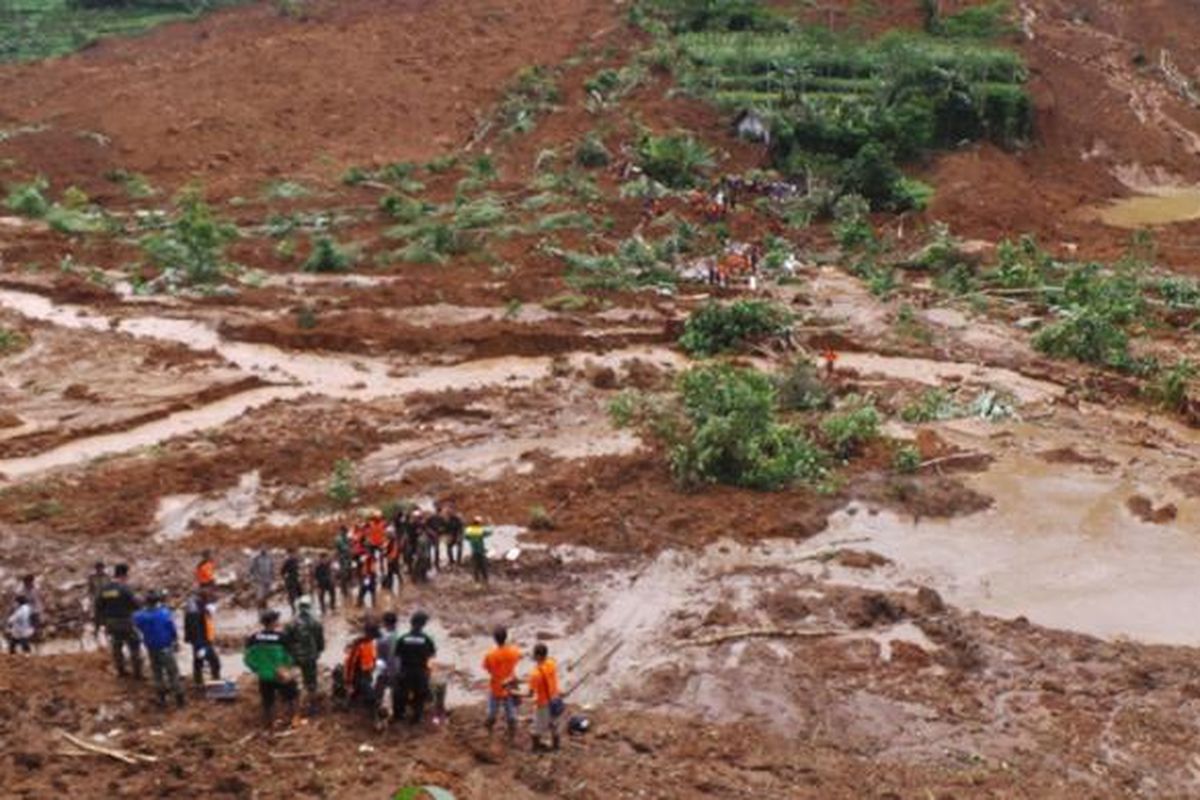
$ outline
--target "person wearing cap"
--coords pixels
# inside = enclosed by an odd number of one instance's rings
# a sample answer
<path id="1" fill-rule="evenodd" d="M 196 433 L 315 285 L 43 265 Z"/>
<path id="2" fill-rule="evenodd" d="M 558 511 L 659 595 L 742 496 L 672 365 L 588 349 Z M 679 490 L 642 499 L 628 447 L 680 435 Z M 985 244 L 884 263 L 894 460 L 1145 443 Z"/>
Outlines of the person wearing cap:
<path id="1" fill-rule="evenodd" d="M 246 642 L 243 660 L 246 668 L 258 677 L 264 724 L 269 728 L 274 720 L 274 709 L 277 696 L 282 698 L 286 709 L 287 719 L 291 720 L 295 714 L 295 705 L 298 695 L 295 671 L 295 663 L 285 647 L 283 635 L 278 628 L 280 613 L 272 609 L 265 609 L 260 614 L 262 629 L 249 637 Z"/>
<path id="2" fill-rule="evenodd" d="M 133 622 L 133 615 L 140 605 L 128 584 L 129 566 L 123 563 L 115 566 L 113 579 L 104 585 L 98 595 L 98 612 L 110 642 L 114 664 L 120 678 L 127 675 L 125 651 L 128 650 L 134 678 L 140 680 L 143 676 L 143 670 L 139 636 Z"/>
<path id="3" fill-rule="evenodd" d="M 108 581 L 108 577 L 104 563 L 99 561 L 94 564 L 93 572 L 87 578 L 87 602 L 92 612 L 93 636 L 98 636 L 103 623 L 99 607 L 99 593 Z"/>
<path id="4" fill-rule="evenodd" d="M 482 517 L 475 516 L 471 524 L 466 527 L 464 535 L 470 549 L 472 561 L 472 569 L 473 579 L 477 582 L 487 584 L 489 580 L 488 569 L 488 561 L 486 547 L 486 539 L 492 535 L 492 531 L 490 527 L 484 525 Z"/>
<path id="5" fill-rule="evenodd" d="M 163 603 L 163 597 L 160 592 L 153 590 L 146 595 L 147 607 L 134 613 L 133 620 L 147 648 L 159 705 L 165 708 L 168 693 L 173 694 L 177 707 L 184 707 L 184 698 L 176 656 L 179 644 L 176 627 L 171 612 Z"/>
<path id="6" fill-rule="evenodd" d="M 399 663 L 400 689 L 395 705 L 395 718 L 399 721 L 405 714 L 406 709 L 411 709 L 410 722 L 415 725 L 421 722 L 430 690 L 430 662 L 436 654 L 436 643 L 424 630 L 430 618 L 424 611 L 416 611 L 410 619 L 410 629 L 397 643 L 396 652 Z"/>
<path id="7" fill-rule="evenodd" d="M 298 613 L 283 630 L 284 645 L 288 653 L 299 669 L 308 703 L 309 713 L 315 711 L 318 686 L 318 661 L 325 648 L 325 640 L 322 622 L 313 615 L 313 602 L 310 596 L 305 595 L 298 599 Z"/>

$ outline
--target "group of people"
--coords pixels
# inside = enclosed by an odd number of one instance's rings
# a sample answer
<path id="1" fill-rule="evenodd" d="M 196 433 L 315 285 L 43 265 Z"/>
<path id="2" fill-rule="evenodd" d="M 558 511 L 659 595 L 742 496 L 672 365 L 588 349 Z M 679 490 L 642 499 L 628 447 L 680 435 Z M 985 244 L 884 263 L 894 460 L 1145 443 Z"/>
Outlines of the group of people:
<path id="1" fill-rule="evenodd" d="M 464 542 L 469 550 L 473 579 L 485 585 L 490 580 L 486 542 L 493 532 L 479 516 L 466 525 L 451 503 L 437 505 L 431 514 L 415 507 L 401 507 L 388 522 L 378 508 L 362 511 L 356 524 L 341 526 L 333 541 L 331 550 L 324 551 L 312 562 L 306 565 L 295 548 L 290 549 L 279 570 L 290 608 L 294 611 L 299 597 L 307 593 L 316 596 L 322 614 L 336 608 L 339 589 L 345 603 L 353 599 L 358 607 L 375 606 L 380 588 L 394 594 L 402 586 L 405 574 L 413 584 L 427 583 L 432 569 L 440 571 L 462 565 Z M 248 573 L 260 609 L 265 607 L 276 581 L 275 561 L 269 550 L 263 547 L 251 560 Z"/>
<path id="2" fill-rule="evenodd" d="M 280 703 L 288 721 L 296 721 L 301 689 L 307 698 L 306 714 L 317 712 L 321 657 L 327 650 L 323 614 L 336 610 L 338 595 L 365 610 L 361 630 L 347 645 L 341 662 L 330 672 L 330 694 L 349 708 L 366 708 L 377 721 L 391 718 L 419 724 L 431 702 L 438 717 L 445 713 L 445 683 L 432 678 L 437 647 L 427 629 L 429 614 L 419 610 L 410 617 L 408 630 L 402 631 L 395 611 L 375 615 L 377 585 L 395 592 L 406 574 L 413 583 L 428 581 L 430 569 L 449 569 L 463 564 L 464 544 L 469 548 L 474 580 L 488 583 L 487 541 L 492 531 L 478 516 L 467 525 L 448 502 L 430 512 L 404 507 L 387 522 L 379 510 L 364 511 L 354 524 L 340 527 L 330 548 L 307 563 L 291 548 L 276 573 L 273 554 L 264 547 L 252 557 L 247 574 L 260 610 L 260 628 L 245 641 L 243 663 L 257 678 L 265 724 L 275 724 Z M 96 563 L 87 583 L 94 632 L 105 631 L 117 676 L 143 680 L 148 659 L 159 706 L 187 704 L 177 659 L 181 644 L 191 645 L 193 683 L 203 687 L 206 669 L 214 682 L 222 679 L 215 627 L 218 575 L 213 553 L 205 551 L 196 565 L 193 584 L 182 605 L 182 637 L 163 591 L 151 590 L 140 596 L 130 585 L 130 565 L 119 563 L 109 573 L 104 563 Z M 491 732 L 502 712 L 510 741 L 516 735 L 518 702 L 526 695 L 534 701 L 533 748 L 558 747 L 562 702 L 556 665 L 544 644 L 535 645 L 527 693 L 516 675 L 522 651 L 508 640 L 508 631 L 501 626 L 493 632 L 494 645 L 481 661 L 488 679 L 487 728 Z M 33 575 L 25 576 L 7 627 L 10 652 L 29 652 L 44 613 Z M 279 576 L 292 614 L 285 626 L 278 611 L 268 606 Z"/>

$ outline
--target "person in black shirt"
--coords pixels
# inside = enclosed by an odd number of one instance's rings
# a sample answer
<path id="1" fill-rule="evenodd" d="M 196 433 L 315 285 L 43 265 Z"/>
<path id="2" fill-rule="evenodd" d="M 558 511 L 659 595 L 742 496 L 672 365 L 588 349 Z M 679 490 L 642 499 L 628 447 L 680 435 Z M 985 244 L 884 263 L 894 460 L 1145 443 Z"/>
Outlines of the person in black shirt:
<path id="1" fill-rule="evenodd" d="M 449 561 L 456 565 L 461 565 L 463 556 L 464 530 L 465 526 L 453 503 L 448 503 L 444 515 L 444 529 L 447 542 L 447 556 Z"/>
<path id="2" fill-rule="evenodd" d="M 296 601 L 303 593 L 303 589 L 301 577 L 301 562 L 295 548 L 290 548 L 281 568 L 281 572 L 291 611 L 294 616 L 296 612 Z"/>
<path id="3" fill-rule="evenodd" d="M 429 618 L 424 611 L 416 611 L 410 620 L 411 629 L 396 642 L 396 656 L 399 663 L 399 690 L 394 707 L 397 721 L 403 717 L 406 709 L 411 709 L 410 722 L 415 725 L 421 722 L 430 690 L 430 661 L 436 654 L 436 647 L 433 639 L 424 630 Z"/>
<path id="4" fill-rule="evenodd" d="M 322 553 L 314 565 L 312 571 L 312 582 L 315 588 L 321 614 L 325 615 L 327 597 L 329 610 L 336 610 L 336 596 L 332 557 L 329 553 Z"/>
<path id="5" fill-rule="evenodd" d="M 128 650 L 134 678 L 140 680 L 143 674 L 140 640 L 132 619 L 134 613 L 140 606 L 128 584 L 128 564 L 116 564 L 113 580 L 102 586 L 97 599 L 97 613 L 102 621 L 110 641 L 114 663 L 119 676 L 124 677 L 128 674 L 124 650 Z"/>

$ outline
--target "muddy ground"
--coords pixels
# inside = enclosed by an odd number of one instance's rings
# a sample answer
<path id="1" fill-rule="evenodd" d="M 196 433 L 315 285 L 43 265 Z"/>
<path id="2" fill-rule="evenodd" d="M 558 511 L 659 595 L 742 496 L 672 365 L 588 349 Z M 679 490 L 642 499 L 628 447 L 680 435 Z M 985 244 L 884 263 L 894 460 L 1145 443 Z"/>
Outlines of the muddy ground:
<path id="1" fill-rule="evenodd" d="M 983 307 L 939 293 L 916 277 L 882 300 L 846 268 L 825 225 L 791 231 L 747 206 L 726 221 L 734 241 L 784 235 L 797 258 L 790 279 L 733 291 L 682 281 L 677 291 L 576 290 L 556 249 L 604 251 L 619 240 L 703 220 L 680 198 L 664 201 L 660 228 L 618 190 L 635 126 L 692 130 L 717 149 L 722 172 L 764 165 L 764 150 L 732 138 L 720 113 L 672 92 L 669 77 L 653 70 L 619 105 L 590 106 L 582 83 L 599 69 L 630 64 L 647 38 L 626 25 L 624 5 L 593 0 L 309 4 L 301 20 L 256 3 L 44 63 L 0 68 L 6 104 L 0 151 L 4 180 L 46 174 L 56 191 L 76 184 L 130 225 L 193 177 L 203 179 L 215 208 L 243 231 L 229 252 L 242 267 L 221 291 L 149 292 L 137 234 L 67 235 L 18 217 L 0 223 L 0 366 L 0 580 L 7 599 L 19 574 L 36 573 L 47 599 L 47 639 L 34 659 L 0 656 L 0 779 L 8 796 L 386 797 L 408 782 L 447 786 L 459 797 L 1109 798 L 1198 796 L 1196 623 L 1200 454 L 1189 416 L 1153 406 L 1129 378 L 1037 354 L 1020 299 Z M 938 192 L 925 215 L 876 221 L 913 244 L 937 218 L 988 252 L 1003 237 L 1033 232 L 1051 249 L 1107 259 L 1123 249 L 1130 231 L 1103 224 L 1093 211 L 1116 198 L 1195 180 L 1196 114 L 1152 68 L 1164 53 L 1193 75 L 1195 15 L 1185 3 L 1031 2 L 1016 3 L 1023 30 L 1010 41 L 1030 62 L 1039 114 L 1036 141 L 1018 153 L 968 146 L 919 167 Z M 285 735 L 258 733 L 253 685 L 241 674 L 239 642 L 255 623 L 243 570 L 253 547 L 299 547 L 310 558 L 360 506 L 448 499 L 497 525 L 492 587 L 479 589 L 460 568 L 381 600 L 381 609 L 431 611 L 452 713 L 445 726 L 375 735 L 366 720 L 327 712 Z M 727 487 L 680 490 L 656 446 L 612 425 L 607 408 L 621 390 L 664 391 L 691 361 L 674 345 L 683 319 L 711 295 L 774 298 L 798 315 L 790 347 L 744 358 L 769 372 L 835 348 L 837 369 L 820 380 L 836 399 L 870 394 L 886 418 L 883 438 L 837 469 L 829 484 L 765 494 Z M 241 700 L 226 707 L 194 697 L 185 712 L 159 713 L 148 689 L 117 682 L 86 626 L 85 576 L 93 560 L 132 562 L 135 585 L 182 597 L 201 549 L 215 550 L 222 585 L 217 624 L 227 674 L 240 680 Z M 396 262 L 378 187 L 341 185 L 345 168 L 458 153 L 465 163 L 487 152 L 513 229 L 439 265 Z M 573 709 L 591 716 L 596 728 L 550 757 L 488 739 L 481 728 L 479 659 L 499 621 L 527 648 L 544 640 L 561 662 Z M 546 167 L 591 130 L 603 130 L 617 161 L 563 207 L 592 215 L 593 229 L 538 230 Z M 562 96 L 527 135 L 502 136 L 486 124 L 515 73 L 533 63 L 556 67 Z M 349 273 L 318 276 L 299 270 L 317 232 L 329 229 L 359 252 Z M 1190 272 L 1193 221 L 1158 230 L 1158 266 Z M 421 173 L 423 200 L 449 204 L 472 174 L 464 167 Z M 1188 330 L 1149 329 L 1136 351 L 1196 355 Z M 955 402 L 951 418 L 906 423 L 903 410 L 935 388 Z M 154 757 L 132 765 L 76 750 L 57 731 Z M 330 474 L 339 458 L 352 463 L 358 497 L 346 506 L 330 501 Z M 362 612 L 342 608 L 327 617 L 332 665 Z M 158 194 L 135 199 L 104 175 L 115 168 L 143 174 Z M 860 23 L 853 3 L 796 11 L 835 27 Z M 878 31 L 920 24 L 908 6 L 871 19 Z M 911 475 L 892 469 L 895 451 L 910 445 L 920 458 Z M 302 197 L 277 197 L 263 187 L 285 179 L 308 187 Z M 294 235 L 267 232 L 282 214 L 302 221 Z M 1002 413 L 979 413 L 981 398 L 1001 398 Z"/>

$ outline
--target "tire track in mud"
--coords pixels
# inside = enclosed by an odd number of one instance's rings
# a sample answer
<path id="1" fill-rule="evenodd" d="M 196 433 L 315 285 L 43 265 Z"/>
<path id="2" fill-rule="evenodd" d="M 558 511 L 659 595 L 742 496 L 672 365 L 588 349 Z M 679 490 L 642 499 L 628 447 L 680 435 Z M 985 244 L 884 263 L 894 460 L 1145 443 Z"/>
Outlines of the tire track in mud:
<path id="1" fill-rule="evenodd" d="M 416 393 L 499 386 L 528 385 L 546 373 L 554 359 L 549 356 L 488 358 L 451 365 L 416 367 L 397 373 L 397 367 L 379 358 L 342 357 L 285 351 L 271 346 L 227 340 L 209 324 L 191 319 L 154 316 L 111 317 L 99 314 L 81 305 L 57 304 L 38 294 L 0 288 L 0 306 L 32 320 L 71 329 L 106 334 L 122 334 L 181 345 L 195 351 L 211 351 L 266 385 L 124 431 L 76 439 L 37 455 L 0 461 L 0 477 L 10 482 L 61 467 L 77 465 L 90 460 L 164 442 L 171 438 L 218 427 L 249 411 L 272 402 L 312 395 L 352 401 L 402 397 Z M 569 357 L 573 367 L 581 366 L 584 357 L 606 365 L 634 357 L 677 360 L 677 355 L 663 347 L 632 347 L 600 355 L 580 353 Z"/>

